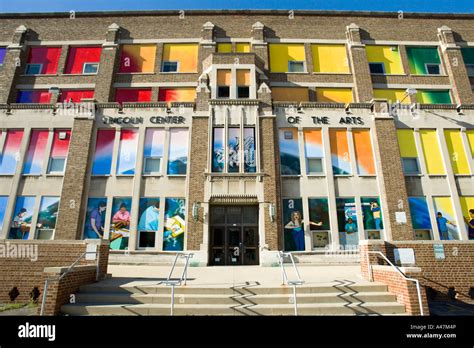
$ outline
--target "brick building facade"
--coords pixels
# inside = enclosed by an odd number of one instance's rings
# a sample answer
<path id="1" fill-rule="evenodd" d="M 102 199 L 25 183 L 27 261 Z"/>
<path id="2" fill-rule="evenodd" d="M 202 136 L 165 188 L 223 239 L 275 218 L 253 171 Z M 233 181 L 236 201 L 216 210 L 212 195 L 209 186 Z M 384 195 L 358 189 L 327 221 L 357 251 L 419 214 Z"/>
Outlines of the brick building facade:
<path id="1" fill-rule="evenodd" d="M 191 11 L 169 12 L 89 13 L 0 15 L 0 239 L 67 239 L 110 238 L 113 253 L 171 254 L 181 250 L 193 251 L 198 265 L 268 264 L 274 262 L 272 250 L 312 253 L 356 247 L 362 239 L 378 239 L 388 241 L 457 240 L 471 246 L 474 238 L 474 173 L 474 39 L 472 15 L 327 12 L 241 11 Z"/>

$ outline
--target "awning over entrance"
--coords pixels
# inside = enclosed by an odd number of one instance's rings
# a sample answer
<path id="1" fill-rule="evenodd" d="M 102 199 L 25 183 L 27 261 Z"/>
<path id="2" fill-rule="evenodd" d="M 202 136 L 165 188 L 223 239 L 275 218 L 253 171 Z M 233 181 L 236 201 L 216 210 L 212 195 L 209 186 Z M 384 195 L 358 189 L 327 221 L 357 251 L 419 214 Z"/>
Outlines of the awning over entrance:
<path id="1" fill-rule="evenodd" d="M 220 195 L 216 194 L 217 195 L 212 195 L 210 199 L 210 203 L 215 204 L 256 204 L 258 203 L 258 199 L 256 195 L 230 195 L 224 194 Z"/>

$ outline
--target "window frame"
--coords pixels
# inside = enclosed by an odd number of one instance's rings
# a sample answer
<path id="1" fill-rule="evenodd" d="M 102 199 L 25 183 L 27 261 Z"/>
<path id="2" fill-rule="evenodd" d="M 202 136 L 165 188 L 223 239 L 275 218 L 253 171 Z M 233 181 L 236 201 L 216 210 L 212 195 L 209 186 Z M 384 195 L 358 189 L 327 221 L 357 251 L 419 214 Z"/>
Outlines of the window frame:
<path id="1" fill-rule="evenodd" d="M 465 64 L 466 69 L 468 77 L 474 77 L 474 64 Z"/>
<path id="2" fill-rule="evenodd" d="M 143 161 L 143 173 L 141 173 L 145 176 L 159 176 L 162 174 L 163 166 L 163 162 L 164 156 L 144 156 Z M 150 159 L 154 160 L 159 159 L 160 161 L 159 171 L 154 171 L 153 172 L 149 171 L 146 170 L 147 166 L 147 161 Z"/>
<path id="3" fill-rule="evenodd" d="M 324 157 L 314 157 L 310 156 L 309 158 L 307 155 L 306 160 L 306 171 L 307 175 L 312 176 L 324 176 L 325 174 Z M 321 171 L 319 172 L 310 172 L 309 167 L 310 169 L 309 162 L 311 160 L 315 160 L 313 159 L 317 159 L 321 161 Z"/>
<path id="4" fill-rule="evenodd" d="M 305 73 L 307 72 L 306 65 L 306 61 L 302 60 L 304 61 L 292 60 L 288 60 L 287 68 L 287 72 L 290 73 Z M 289 68 L 293 65 L 291 64 L 295 64 L 296 63 L 302 63 L 303 70 L 301 71 L 293 71 Z"/>
<path id="5" fill-rule="evenodd" d="M 230 99 L 230 86 L 217 86 L 216 95 L 218 99 Z M 227 88 L 228 90 L 228 96 L 221 96 L 220 93 L 220 89 L 223 88 Z"/>
<path id="6" fill-rule="evenodd" d="M 382 62 L 369 62 L 369 70 L 371 75 L 387 75 L 385 67 L 385 64 Z M 371 65 L 375 65 L 376 64 L 381 65 L 382 67 L 382 72 L 372 72 L 371 67 Z"/>
<path id="7" fill-rule="evenodd" d="M 403 172 L 405 176 L 417 176 L 422 174 L 420 165 L 418 157 L 401 157 L 402 161 L 402 166 Z M 417 172 L 407 172 L 405 169 L 405 160 L 415 160 L 417 167 Z"/>
<path id="8" fill-rule="evenodd" d="M 240 99 L 250 99 L 250 86 L 237 86 L 237 98 Z M 242 88 L 246 88 L 248 92 L 246 97 L 242 97 L 239 92 L 239 90 Z"/>
<path id="9" fill-rule="evenodd" d="M 84 62 L 82 72 L 83 75 L 97 75 L 99 70 L 100 63 L 98 62 Z M 87 64 L 88 65 L 97 65 L 97 69 L 96 69 L 95 73 L 89 73 L 85 72 Z"/>
<path id="10" fill-rule="evenodd" d="M 426 63 L 424 64 L 425 68 L 425 71 L 426 75 L 435 76 L 437 76 L 442 75 L 442 71 L 441 64 L 437 63 Z M 436 74 L 430 73 L 428 69 L 429 69 L 428 66 L 437 66 L 439 70 L 439 73 Z"/>
<path id="11" fill-rule="evenodd" d="M 26 66 L 25 71 L 25 75 L 31 76 L 38 75 L 42 75 L 43 68 L 43 64 L 41 63 L 27 63 Z M 33 66 L 39 66 L 40 68 L 38 73 L 29 73 L 29 68 Z"/>
<path id="12" fill-rule="evenodd" d="M 64 175 L 67 161 L 67 156 L 63 157 L 62 156 L 56 157 L 51 157 L 51 155 L 48 162 L 47 173 L 49 175 Z M 51 168 L 52 162 L 57 159 L 63 159 L 64 161 L 64 163 L 62 171 L 52 171 Z"/>
<path id="13" fill-rule="evenodd" d="M 179 61 L 163 61 L 161 66 L 161 70 L 160 73 L 168 73 L 172 74 L 175 73 L 179 73 L 180 67 Z M 164 68 L 167 63 L 175 63 L 176 65 L 176 71 L 165 71 Z"/>

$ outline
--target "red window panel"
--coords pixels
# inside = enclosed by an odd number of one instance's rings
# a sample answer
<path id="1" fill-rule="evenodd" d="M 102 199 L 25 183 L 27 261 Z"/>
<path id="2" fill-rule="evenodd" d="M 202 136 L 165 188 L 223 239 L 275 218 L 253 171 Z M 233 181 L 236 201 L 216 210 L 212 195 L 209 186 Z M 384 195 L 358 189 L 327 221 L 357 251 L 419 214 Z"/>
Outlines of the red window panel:
<path id="1" fill-rule="evenodd" d="M 61 157 L 67 157 L 69 146 L 71 135 L 71 130 L 55 130 L 53 140 L 50 157 L 54 158 Z"/>
<path id="2" fill-rule="evenodd" d="M 151 100 L 151 89 L 116 89 L 115 101 L 121 104 L 125 102 L 150 102 Z"/>
<path id="3" fill-rule="evenodd" d="M 94 97 L 94 90 L 62 90 L 59 98 L 59 102 L 67 102 L 72 101 L 73 103 L 77 103 L 81 102 L 82 99 L 90 99 Z"/>
<path id="4" fill-rule="evenodd" d="M 29 52 L 28 64 L 42 64 L 41 74 L 57 74 L 58 64 L 61 53 L 61 47 L 32 47 Z"/>
<path id="5" fill-rule="evenodd" d="M 71 47 L 69 51 L 65 74 L 83 74 L 84 63 L 99 63 L 102 47 Z"/>

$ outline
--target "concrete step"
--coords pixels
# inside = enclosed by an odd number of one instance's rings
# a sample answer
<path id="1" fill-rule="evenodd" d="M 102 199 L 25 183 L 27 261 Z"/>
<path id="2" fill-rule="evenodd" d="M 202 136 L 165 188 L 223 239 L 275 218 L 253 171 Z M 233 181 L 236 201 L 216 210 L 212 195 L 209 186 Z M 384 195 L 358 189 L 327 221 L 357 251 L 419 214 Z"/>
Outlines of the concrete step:
<path id="1" fill-rule="evenodd" d="M 250 286 L 221 287 L 211 286 L 182 286 L 174 288 L 177 296 L 181 294 L 217 294 L 224 295 L 245 294 L 292 294 L 292 288 L 287 286 L 274 287 Z M 133 285 L 129 284 L 121 285 L 108 284 L 104 282 L 82 286 L 79 293 L 115 293 L 138 294 L 169 294 L 171 290 L 170 287 L 162 285 L 155 285 L 141 284 Z M 352 293 L 369 292 L 373 291 L 378 292 L 387 292 L 387 286 L 383 284 L 364 284 L 343 285 L 325 284 L 306 286 L 299 286 L 297 289 L 298 294 L 313 293 Z"/>
<path id="2" fill-rule="evenodd" d="M 292 294 L 271 294 L 257 295 L 247 294 L 241 295 L 236 293 L 223 295 L 217 294 L 183 294 L 175 296 L 175 302 L 181 304 L 224 304 L 229 305 L 248 304 L 284 304 L 293 303 L 293 298 Z M 390 293 L 384 292 L 367 292 L 344 294 L 336 292 L 332 293 L 298 293 L 297 298 L 298 304 L 309 303 L 354 303 L 377 302 L 392 302 L 396 301 L 396 297 Z M 170 293 L 166 294 L 136 294 L 114 293 L 80 293 L 75 296 L 76 303 L 93 303 L 98 304 L 102 303 L 117 304 L 170 304 Z"/>
<path id="3" fill-rule="evenodd" d="M 176 304 L 174 310 L 174 315 L 223 315 L 227 316 L 240 315 L 294 315 L 294 308 L 293 304 L 268 304 L 245 306 L 212 305 L 208 304 L 203 305 L 197 304 Z M 405 309 L 404 305 L 391 302 L 378 302 L 374 303 L 354 304 L 332 303 L 304 304 L 298 305 L 298 315 L 382 315 L 405 314 Z M 68 315 L 159 315 L 170 315 L 170 306 L 163 304 L 93 304 L 86 303 L 82 304 L 69 304 L 62 306 L 62 313 Z"/>

